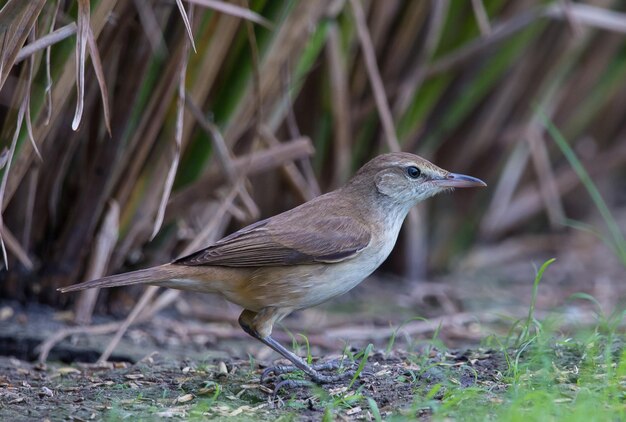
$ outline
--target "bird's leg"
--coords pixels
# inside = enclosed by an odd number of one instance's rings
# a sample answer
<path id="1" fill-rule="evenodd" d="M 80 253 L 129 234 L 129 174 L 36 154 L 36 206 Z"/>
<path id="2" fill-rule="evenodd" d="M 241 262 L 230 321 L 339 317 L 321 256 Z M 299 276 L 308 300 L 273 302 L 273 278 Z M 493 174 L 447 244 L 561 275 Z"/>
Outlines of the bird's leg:
<path id="1" fill-rule="evenodd" d="M 287 349 L 270 336 L 258 339 L 291 361 L 295 367 L 283 366 L 274 367 L 264 371 L 261 377 L 262 381 L 269 373 L 273 373 L 279 375 L 291 372 L 296 368 L 301 370 L 311 378 L 317 384 L 331 383 L 354 376 L 354 371 L 347 371 L 342 373 L 331 375 L 324 375 L 318 371 L 329 369 L 340 369 L 339 361 L 333 361 L 316 365 L 310 365 L 303 359 Z"/>
<path id="2" fill-rule="evenodd" d="M 324 365 L 311 366 L 303 359 L 287 349 L 270 335 L 272 327 L 274 321 L 281 317 L 274 308 L 267 308 L 262 311 L 257 313 L 248 310 L 244 310 L 239 318 L 239 322 L 244 331 L 265 344 L 292 362 L 296 368 L 301 370 L 313 380 L 317 384 L 331 383 L 348 377 L 353 376 L 354 372 L 347 371 L 343 373 L 334 375 L 326 375 L 319 372 L 319 370 L 328 369 L 336 369 L 340 366 L 331 363 Z M 278 374 L 289 373 L 292 367 L 278 366 L 275 370 L 265 371 L 262 376 L 262 381 L 265 376 L 271 372 Z"/>

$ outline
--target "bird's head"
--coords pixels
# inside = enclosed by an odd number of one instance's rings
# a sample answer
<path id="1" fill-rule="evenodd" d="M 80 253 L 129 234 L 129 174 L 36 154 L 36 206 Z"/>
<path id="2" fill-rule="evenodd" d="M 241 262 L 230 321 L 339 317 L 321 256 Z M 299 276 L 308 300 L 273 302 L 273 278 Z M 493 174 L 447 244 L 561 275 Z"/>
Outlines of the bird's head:
<path id="1" fill-rule="evenodd" d="M 363 166 L 352 179 L 349 184 L 354 187 L 360 186 L 365 189 L 374 190 L 379 194 L 395 203 L 404 205 L 409 208 L 419 202 L 443 191 L 455 188 L 480 187 L 486 186 L 485 182 L 473 177 L 449 172 L 416 155 L 408 153 L 391 153 L 378 156 Z"/>

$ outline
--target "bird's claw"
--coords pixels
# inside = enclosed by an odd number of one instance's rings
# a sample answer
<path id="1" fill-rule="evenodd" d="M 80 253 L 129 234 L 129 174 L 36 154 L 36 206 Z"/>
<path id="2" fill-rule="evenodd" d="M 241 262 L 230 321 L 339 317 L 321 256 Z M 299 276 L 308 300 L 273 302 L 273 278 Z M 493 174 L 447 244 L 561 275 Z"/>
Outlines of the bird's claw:
<path id="1" fill-rule="evenodd" d="M 280 390 L 283 389 L 288 390 L 293 388 L 308 387 L 315 385 L 312 381 L 301 379 L 288 379 L 277 382 L 272 393 L 272 400 L 275 400 Z"/>
<path id="2" fill-rule="evenodd" d="M 307 369 L 301 369 L 295 366 L 283 365 L 279 365 L 267 368 L 263 371 L 260 377 L 260 384 L 267 382 L 269 378 L 275 378 L 274 387 L 269 399 L 270 407 L 280 407 L 282 402 L 279 393 L 281 390 L 286 391 L 299 388 L 333 383 L 352 378 L 357 374 L 356 367 L 357 363 L 342 359 L 337 359 L 331 361 L 309 365 Z M 282 376 L 297 371 L 301 371 L 310 379 L 295 379 L 291 378 L 285 379 Z M 324 374 L 319 371 L 337 370 L 342 368 L 350 368 L 338 373 Z M 370 372 L 362 371 L 358 375 L 372 375 Z"/>

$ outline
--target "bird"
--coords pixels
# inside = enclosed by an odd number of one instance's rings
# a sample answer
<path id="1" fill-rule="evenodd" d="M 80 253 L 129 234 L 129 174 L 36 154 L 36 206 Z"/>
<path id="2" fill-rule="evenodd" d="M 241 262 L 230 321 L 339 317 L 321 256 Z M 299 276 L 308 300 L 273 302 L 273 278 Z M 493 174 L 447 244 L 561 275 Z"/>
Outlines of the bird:
<path id="1" fill-rule="evenodd" d="M 238 321 L 243 330 L 293 363 L 294 367 L 301 370 L 315 383 L 322 384 L 337 381 L 342 375 L 321 372 L 333 366 L 313 365 L 289 350 L 272 337 L 273 326 L 294 311 L 312 307 L 349 291 L 375 271 L 385 260 L 393 249 L 402 225 L 411 208 L 420 202 L 439 193 L 457 188 L 484 187 L 485 183 L 477 178 L 447 171 L 416 155 L 404 152 L 381 154 L 361 167 L 345 185 L 284 212 L 242 228 L 207 247 L 163 265 L 105 277 L 61 288 L 60 292 L 141 284 L 152 285 L 204 293 L 216 293 L 243 308 Z"/>

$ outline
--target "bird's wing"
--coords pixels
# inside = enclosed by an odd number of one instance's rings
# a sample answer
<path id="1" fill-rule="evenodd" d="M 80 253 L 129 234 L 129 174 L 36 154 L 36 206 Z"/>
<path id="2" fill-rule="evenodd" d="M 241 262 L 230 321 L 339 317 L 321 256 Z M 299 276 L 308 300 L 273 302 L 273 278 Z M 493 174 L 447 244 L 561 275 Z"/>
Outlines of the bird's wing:
<path id="1" fill-rule="evenodd" d="M 261 221 L 232 234 L 211 246 L 175 261 L 173 263 L 190 266 L 211 265 L 238 267 L 279 266 L 305 264 L 339 262 L 356 255 L 369 244 L 371 235 L 367 226 L 357 219 L 349 216 L 329 216 L 320 218 L 318 214 L 315 218 L 289 218 L 277 219 L 273 218 Z"/>

